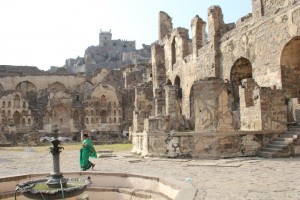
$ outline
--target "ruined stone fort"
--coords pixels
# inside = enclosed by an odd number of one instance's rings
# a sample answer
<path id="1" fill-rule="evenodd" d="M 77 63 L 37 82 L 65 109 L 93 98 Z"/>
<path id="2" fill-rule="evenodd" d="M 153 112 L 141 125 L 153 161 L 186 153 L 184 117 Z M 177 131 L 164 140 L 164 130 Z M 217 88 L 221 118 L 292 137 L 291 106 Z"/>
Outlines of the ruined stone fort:
<path id="1" fill-rule="evenodd" d="M 222 9 L 218 6 L 209 6 L 207 22 L 197 16 L 191 19 L 191 28 L 173 27 L 171 16 L 164 12 L 159 12 L 158 39 L 149 48 L 146 44 L 142 50 L 135 50 L 135 41 L 112 40 L 111 32 L 100 32 L 99 45 L 87 48 L 84 57 L 75 59 L 68 59 L 65 66 L 53 72 L 43 72 L 34 67 L 1 66 L 0 91 L 0 109 L 1 143 L 26 144 L 26 138 L 51 133 L 51 127 L 57 124 L 61 133 L 75 137 L 82 130 L 89 130 L 95 141 L 100 138 L 109 140 L 119 138 L 125 133 L 129 133 L 129 138 L 133 145 L 132 153 L 150 156 L 213 158 L 258 155 L 269 157 L 294 156 L 300 155 L 300 125 L 300 56 L 300 0 L 252 0 L 252 13 L 241 17 L 236 23 L 224 24 Z"/>

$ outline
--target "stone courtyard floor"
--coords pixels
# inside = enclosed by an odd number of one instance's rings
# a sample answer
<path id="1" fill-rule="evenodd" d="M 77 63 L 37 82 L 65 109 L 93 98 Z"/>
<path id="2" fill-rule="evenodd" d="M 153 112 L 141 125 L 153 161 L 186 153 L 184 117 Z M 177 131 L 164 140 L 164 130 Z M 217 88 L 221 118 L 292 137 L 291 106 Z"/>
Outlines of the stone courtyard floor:
<path id="1" fill-rule="evenodd" d="M 220 200 L 228 199 L 233 200 L 240 199 L 271 200 L 300 199 L 300 157 L 294 158 L 267 159 L 252 157 L 213 160 L 187 159 L 141 158 L 133 155 L 129 152 L 120 152 L 114 157 L 91 159 L 96 165 L 94 170 L 104 172 L 116 172 L 148 175 L 156 177 L 172 177 L 179 181 L 187 181 L 198 189 L 197 200 L 203 199 L 212 200 L 216 199 Z M 34 173 L 47 173 L 52 171 L 52 155 L 48 152 L 36 152 L 30 148 L 23 152 L 16 151 L 0 150 L 0 177 L 23 174 Z M 80 171 L 79 162 L 79 151 L 69 150 L 62 150 L 60 157 L 61 172 L 76 171 Z"/>

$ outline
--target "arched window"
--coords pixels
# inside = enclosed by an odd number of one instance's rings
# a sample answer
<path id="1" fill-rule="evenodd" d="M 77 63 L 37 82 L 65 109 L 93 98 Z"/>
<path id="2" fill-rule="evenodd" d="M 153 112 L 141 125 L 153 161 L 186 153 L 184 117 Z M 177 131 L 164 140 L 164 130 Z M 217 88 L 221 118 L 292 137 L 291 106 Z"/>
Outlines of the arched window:
<path id="1" fill-rule="evenodd" d="M 14 100 L 14 107 L 19 108 L 20 106 L 20 97 L 17 93 L 17 95 L 15 95 Z"/>

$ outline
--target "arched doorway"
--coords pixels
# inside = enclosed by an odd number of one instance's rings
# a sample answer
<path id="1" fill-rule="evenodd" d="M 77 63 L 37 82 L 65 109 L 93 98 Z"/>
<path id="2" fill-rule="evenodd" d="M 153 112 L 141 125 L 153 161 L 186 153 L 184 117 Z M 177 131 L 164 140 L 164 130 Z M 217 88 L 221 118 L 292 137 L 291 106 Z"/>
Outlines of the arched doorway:
<path id="1" fill-rule="evenodd" d="M 177 106 L 179 110 L 180 115 L 182 112 L 182 94 L 181 81 L 179 76 L 176 76 L 174 82 L 174 84 L 176 92 L 176 98 Z"/>
<path id="2" fill-rule="evenodd" d="M 291 40 L 285 45 L 281 54 L 280 63 L 281 71 L 282 87 L 285 91 L 286 89 L 286 94 L 287 98 L 295 98 L 300 97 L 300 55 L 300 36 L 299 36 L 297 37 L 296 37 Z"/>
<path id="3" fill-rule="evenodd" d="M 300 72 L 300 36 L 297 36 L 288 42 L 284 47 L 281 54 L 280 60 L 281 74 L 282 88 L 285 92 L 285 96 L 288 107 L 287 120 L 291 123 L 295 123 L 293 122 L 300 123 L 300 111 L 294 105 L 299 104 L 300 90 L 300 78 L 299 80 Z"/>
<path id="4" fill-rule="evenodd" d="M 233 110 L 238 110 L 239 106 L 239 99 L 240 101 L 239 94 L 239 87 L 242 83 L 241 81 L 244 79 L 248 78 L 252 78 L 252 67 L 251 63 L 248 59 L 241 57 L 235 61 L 231 69 L 230 80 L 232 84 L 233 88 L 233 100 L 234 98 Z"/>
<path id="5" fill-rule="evenodd" d="M 53 117 L 52 122 L 57 125 L 61 132 L 65 132 L 70 130 L 69 123 L 70 117 L 70 113 L 68 109 L 63 105 L 57 105 L 53 110 Z"/>
<path id="6" fill-rule="evenodd" d="M 14 125 L 19 125 L 20 123 L 20 118 L 21 120 L 20 113 L 17 111 L 15 111 L 13 115 Z"/>
<path id="7" fill-rule="evenodd" d="M 107 115 L 105 110 L 102 110 L 100 113 L 101 119 L 101 123 L 106 123 L 106 119 Z"/>

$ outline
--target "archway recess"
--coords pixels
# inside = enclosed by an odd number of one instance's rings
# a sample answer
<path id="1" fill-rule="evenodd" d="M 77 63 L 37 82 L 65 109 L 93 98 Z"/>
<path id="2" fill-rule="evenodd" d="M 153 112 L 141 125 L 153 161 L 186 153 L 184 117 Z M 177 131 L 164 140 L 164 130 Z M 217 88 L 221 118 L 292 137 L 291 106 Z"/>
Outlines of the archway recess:
<path id="1" fill-rule="evenodd" d="M 281 73 L 282 87 L 286 92 L 286 96 L 289 98 L 295 98 L 300 97 L 300 55 L 300 36 L 297 36 L 288 42 L 284 47 L 282 51 L 280 61 Z"/>
<path id="2" fill-rule="evenodd" d="M 252 67 L 251 62 L 247 59 L 243 57 L 241 57 L 235 61 L 231 69 L 230 78 L 230 82 L 232 83 L 233 87 L 234 108 L 235 111 L 239 106 L 239 87 L 242 83 L 242 80 L 248 78 L 252 78 Z"/>

